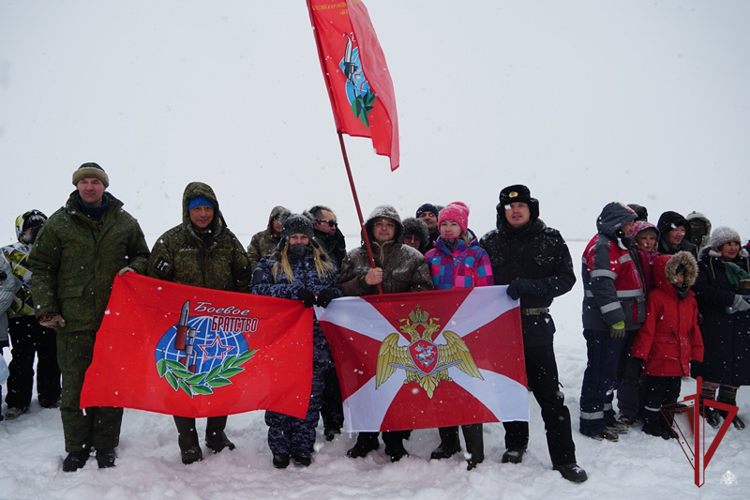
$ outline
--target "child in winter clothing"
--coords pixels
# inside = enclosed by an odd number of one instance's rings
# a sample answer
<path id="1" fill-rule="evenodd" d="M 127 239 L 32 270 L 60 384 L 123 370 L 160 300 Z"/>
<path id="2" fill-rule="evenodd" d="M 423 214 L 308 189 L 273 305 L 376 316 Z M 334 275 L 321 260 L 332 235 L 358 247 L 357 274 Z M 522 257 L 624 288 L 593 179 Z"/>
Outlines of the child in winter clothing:
<path id="1" fill-rule="evenodd" d="M 698 272 L 696 260 L 690 252 L 681 251 L 674 255 L 663 255 L 656 258 L 653 265 L 656 288 L 647 296 L 647 314 L 646 321 L 638 332 L 631 351 L 633 357 L 644 361 L 645 389 L 643 432 L 668 439 L 672 436 L 671 421 L 660 417 L 660 407 L 677 403 L 680 391 L 681 377 L 689 375 L 690 361 L 703 361 L 703 344 L 698 322 L 698 307 L 691 286 L 695 283 Z"/>
<path id="2" fill-rule="evenodd" d="M 646 290 L 647 293 L 655 288 L 655 284 L 652 271 L 652 265 L 658 254 L 657 246 L 659 238 L 659 230 L 655 225 L 646 221 L 636 221 L 634 224 L 634 240 L 638 253 L 639 262 L 642 273 L 644 277 Z"/>
<path id="3" fill-rule="evenodd" d="M 468 227 L 469 208 L 463 202 L 453 202 L 442 209 L 439 214 L 438 225 L 440 234 L 433 248 L 426 253 L 425 257 L 429 267 L 435 289 L 470 288 L 476 286 L 490 286 L 495 284 L 490 260 L 485 250 L 479 247 L 478 240 Z M 483 435 L 482 423 L 462 426 L 468 452 L 471 456 L 468 460 L 468 470 L 472 469 L 484 460 Z M 431 459 L 441 459 L 448 458 L 460 451 L 460 447 L 457 427 L 439 428 L 441 440 L 439 447 L 431 453 Z"/>

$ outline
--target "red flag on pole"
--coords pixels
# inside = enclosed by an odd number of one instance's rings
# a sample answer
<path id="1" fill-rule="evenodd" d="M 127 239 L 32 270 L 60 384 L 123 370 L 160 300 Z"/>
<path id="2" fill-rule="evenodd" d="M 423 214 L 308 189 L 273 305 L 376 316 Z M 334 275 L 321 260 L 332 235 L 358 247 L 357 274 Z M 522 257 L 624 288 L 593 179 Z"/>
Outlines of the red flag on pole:
<path id="1" fill-rule="evenodd" d="M 357 137 L 370 137 L 377 154 L 389 156 L 392 171 L 399 167 L 399 148 L 397 115 L 394 89 L 384 56 L 365 6 L 360 0 L 307 0 L 322 69 L 328 90 L 338 131 Z"/>
<path id="2" fill-rule="evenodd" d="M 81 407 L 100 406 L 124 407 L 189 417 L 221 416 L 265 408 L 304 419 L 308 408 L 312 376 L 312 312 L 299 302 L 188 286 L 128 273 L 115 279 L 107 311 L 96 337 L 93 361 L 87 371 L 81 397 Z"/>
<path id="3" fill-rule="evenodd" d="M 508 298 L 504 285 L 440 291 L 347 297 L 334 300 L 326 309 L 316 308 L 316 316 L 331 346 L 340 383 L 347 431 L 388 431 L 439 427 L 499 421 L 528 421 L 529 409 L 519 302 Z"/>

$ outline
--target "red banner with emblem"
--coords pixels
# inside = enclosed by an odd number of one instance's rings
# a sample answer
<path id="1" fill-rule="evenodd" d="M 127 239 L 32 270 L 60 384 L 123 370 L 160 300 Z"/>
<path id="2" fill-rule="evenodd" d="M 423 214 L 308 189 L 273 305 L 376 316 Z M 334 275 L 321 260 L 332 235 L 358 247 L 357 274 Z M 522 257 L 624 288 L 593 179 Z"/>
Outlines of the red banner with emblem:
<path id="1" fill-rule="evenodd" d="M 399 144 L 397 114 L 394 87 L 382 50 L 365 6 L 360 0 L 307 0 L 323 73 L 329 94 L 338 131 L 353 136 L 371 138 L 377 154 L 389 156 L 392 171 L 399 167 Z"/>
<path id="2" fill-rule="evenodd" d="M 527 421 L 529 415 L 519 302 L 508 298 L 505 285 L 467 289 L 343 298 L 335 299 L 326 309 L 316 308 L 316 316 L 331 346 L 344 400 L 345 426 L 347 431 L 390 431 L 516 420 Z"/>
<path id="3" fill-rule="evenodd" d="M 81 397 L 81 407 L 98 406 L 124 407 L 187 417 L 220 416 L 264 409 L 304 418 L 308 409 L 312 375 L 312 311 L 304 307 L 301 302 L 200 288 L 162 281 L 132 273 L 116 277 L 106 313 L 96 337 L 93 361 L 87 371 Z"/>

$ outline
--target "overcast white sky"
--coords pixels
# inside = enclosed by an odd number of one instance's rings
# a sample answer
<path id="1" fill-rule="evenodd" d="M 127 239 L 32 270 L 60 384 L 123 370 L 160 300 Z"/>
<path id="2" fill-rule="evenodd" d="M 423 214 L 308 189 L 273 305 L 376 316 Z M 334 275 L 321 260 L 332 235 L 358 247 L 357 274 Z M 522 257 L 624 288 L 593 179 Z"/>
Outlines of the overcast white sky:
<path id="1" fill-rule="evenodd" d="M 368 139 L 346 139 L 364 214 L 380 203 L 392 203 L 407 217 L 425 200 L 440 204 L 462 199 L 471 206 L 470 226 L 480 235 L 493 227 L 498 191 L 510 183 L 526 183 L 541 201 L 542 218 L 569 239 L 587 239 L 595 232 L 595 219 L 604 204 L 613 200 L 646 204 L 654 222 L 664 210 L 702 211 L 717 225 L 729 225 L 750 238 L 750 216 L 747 208 L 750 149 L 750 1 L 484 1 L 368 0 L 367 5 L 394 79 L 401 130 L 402 168 L 391 174 L 387 159 L 373 153 Z M 357 223 L 304 1 L 92 0 L 40 1 L 0 0 L 0 158 L 5 186 L 0 221 L 0 244 L 14 241 L 14 217 L 32 207 L 50 214 L 67 199 L 72 171 L 85 161 L 97 161 L 109 172 L 112 192 L 140 222 L 149 242 L 180 221 L 180 196 L 187 182 L 199 180 L 213 185 L 230 226 L 245 244 L 265 223 L 271 207 L 282 203 L 296 212 L 322 202 L 337 211 L 350 247 L 358 242 Z"/>

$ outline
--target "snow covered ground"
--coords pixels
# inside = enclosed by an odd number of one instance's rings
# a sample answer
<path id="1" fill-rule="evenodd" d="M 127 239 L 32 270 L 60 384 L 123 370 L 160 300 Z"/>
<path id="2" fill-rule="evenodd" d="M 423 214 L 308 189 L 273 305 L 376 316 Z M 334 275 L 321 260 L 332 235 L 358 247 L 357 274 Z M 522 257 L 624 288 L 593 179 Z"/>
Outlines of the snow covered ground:
<path id="1" fill-rule="evenodd" d="M 402 167 L 393 174 L 365 139 L 346 139 L 364 214 L 380 203 L 392 203 L 405 216 L 424 202 L 466 201 L 472 207 L 470 226 L 481 235 L 493 225 L 498 190 L 511 183 L 526 183 L 541 203 L 542 218 L 570 239 L 590 238 L 599 209 L 613 199 L 647 205 L 653 221 L 665 210 L 702 211 L 717 225 L 731 225 L 744 237 L 750 236 L 750 213 L 746 210 L 750 125 L 749 2 L 741 0 L 704 1 L 696 0 L 604 2 L 597 0 L 470 0 L 463 2 L 365 0 L 394 79 L 401 130 Z M 84 161 L 97 161 L 109 172 L 113 191 L 140 222 L 149 243 L 180 220 L 180 195 L 188 181 L 203 180 L 214 187 L 231 228 L 245 244 L 264 226 L 270 208 L 281 203 L 296 212 L 320 203 L 334 207 L 351 249 L 358 243 L 357 224 L 304 2 L 166 0 L 115 2 L 96 0 L 4 0 L 0 2 L 0 164 L 5 181 L 0 219 L 0 245 L 14 241 L 13 223 L 18 214 L 35 207 L 51 215 L 68 197 L 71 172 Z M 677 444 L 634 432 L 615 444 L 595 442 L 577 433 L 578 401 L 586 357 L 580 324 L 581 285 L 554 304 L 557 359 L 573 421 L 579 461 L 591 478 L 583 485 L 569 484 L 551 469 L 538 408 L 533 401 L 530 450 L 520 466 L 500 465 L 504 434 L 499 423 L 485 427 L 487 462 L 468 473 L 461 459 L 433 463 L 426 460 L 438 441 L 437 431 L 416 431 L 406 446 L 412 456 L 392 465 L 381 451 L 361 461 L 344 457 L 354 438 L 343 435 L 331 443 L 321 442 L 310 469 L 273 470 L 261 412 L 229 417 L 228 433 L 238 447 L 186 468 L 180 461 L 173 422 L 167 416 L 126 410 L 117 468 L 99 471 L 94 461 L 75 474 L 62 474 L 63 440 L 58 410 L 41 410 L 34 400 L 30 414 L 0 424 L 0 498 L 176 498 L 434 499 L 605 498 L 747 498 L 750 481 L 750 431 L 729 430 L 707 470 L 705 487 L 696 488 L 691 467 Z M 750 389 L 739 390 L 740 413 L 750 421 Z M 575 263 L 584 243 L 570 243 Z M 682 396 L 694 393 L 694 383 L 684 383 Z"/>
<path id="2" fill-rule="evenodd" d="M 501 424 L 485 424 L 486 462 L 473 471 L 467 471 L 462 456 L 446 461 L 429 461 L 429 455 L 439 441 L 436 430 L 416 430 L 406 446 L 412 456 L 392 465 L 381 449 L 364 459 L 351 460 L 344 455 L 355 439 L 344 434 L 330 443 L 324 441 L 321 426 L 313 465 L 308 468 L 273 469 L 267 443 L 262 411 L 229 417 L 228 434 L 238 449 L 207 456 L 204 461 L 187 467 L 181 463 L 176 440 L 177 436 L 171 417 L 134 410 L 125 410 L 117 468 L 99 471 L 93 458 L 81 472 L 64 473 L 60 470 L 64 451 L 59 411 L 41 409 L 34 399 L 30 413 L 16 420 L 0 422 L 0 499 L 17 499 L 158 499 L 171 498 L 183 500 L 240 498 L 321 499 L 395 499 L 428 500 L 454 498 L 486 499 L 589 498 L 628 499 L 676 498 L 685 499 L 745 499 L 750 481 L 750 429 L 740 431 L 730 428 L 707 469 L 705 485 L 699 489 L 693 483 L 693 471 L 677 442 L 648 436 L 636 429 L 616 443 L 598 442 L 577 433 L 578 407 L 582 375 L 586 365 L 585 343 L 580 330 L 580 305 L 582 290 L 579 282 L 574 290 L 554 303 L 553 312 L 558 327 L 556 347 L 560 376 L 572 417 L 579 464 L 588 471 L 589 481 L 580 485 L 569 483 L 551 468 L 540 412 L 532 397 L 530 448 L 521 465 L 499 464 L 504 447 Z M 750 420 L 750 389 L 739 390 L 740 414 Z M 693 380 L 683 382 L 682 397 L 696 392 Z M 573 242 L 569 245 L 575 261 L 585 243 Z M 708 429 L 709 440 L 716 432 Z"/>

